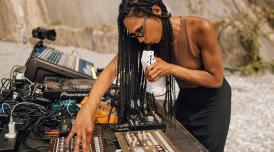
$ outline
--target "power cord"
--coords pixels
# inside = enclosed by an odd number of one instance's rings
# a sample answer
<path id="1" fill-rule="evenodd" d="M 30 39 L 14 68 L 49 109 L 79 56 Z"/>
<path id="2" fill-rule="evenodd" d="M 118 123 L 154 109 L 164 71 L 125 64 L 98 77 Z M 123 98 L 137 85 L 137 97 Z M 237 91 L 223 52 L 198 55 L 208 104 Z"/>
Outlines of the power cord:
<path id="1" fill-rule="evenodd" d="M 12 115 L 16 107 L 20 106 L 21 105 L 32 105 L 38 107 L 38 108 L 42 113 L 46 113 L 47 112 L 42 110 L 47 110 L 42 106 L 34 103 L 26 102 L 22 102 L 17 104 L 12 108 L 12 109 L 10 113 L 10 121 L 8 125 L 8 130 L 10 131 L 6 134 L 5 135 L 6 138 L 15 138 L 16 136 L 15 122 L 13 120 L 13 115 Z"/>

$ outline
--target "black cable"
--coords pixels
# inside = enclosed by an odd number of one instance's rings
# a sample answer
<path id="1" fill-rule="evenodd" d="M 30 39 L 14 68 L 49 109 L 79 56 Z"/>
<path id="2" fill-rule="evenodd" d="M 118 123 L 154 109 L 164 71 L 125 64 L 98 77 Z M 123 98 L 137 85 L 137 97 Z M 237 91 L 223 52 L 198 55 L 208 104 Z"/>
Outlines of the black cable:
<path id="1" fill-rule="evenodd" d="M 41 150 L 38 149 L 45 146 L 43 146 L 33 147 L 29 145 L 27 141 L 28 141 L 28 139 L 29 135 L 28 135 L 23 142 L 23 145 L 27 147 L 29 152 L 29 150 L 32 150 L 36 152 L 40 152 Z"/>
<path id="2" fill-rule="evenodd" d="M 112 113 L 114 113 L 112 111 L 114 107 L 112 104 L 111 106 L 108 116 L 108 120 L 107 124 L 109 125 L 110 118 Z M 112 103 L 112 101 L 110 102 Z"/>
<path id="3" fill-rule="evenodd" d="M 7 89 L 5 85 L 7 84 L 5 83 L 10 81 L 10 80 L 6 78 L 2 78 L 1 81 L 1 91 L 3 88 Z"/>
<path id="4" fill-rule="evenodd" d="M 38 130 L 36 129 L 42 128 L 42 127 L 44 124 L 45 123 L 52 120 L 53 119 L 50 119 L 46 121 L 42 124 L 41 123 L 41 127 L 39 126 L 40 124 L 39 121 L 43 120 L 45 118 L 50 117 L 52 118 L 53 116 L 55 120 L 55 118 L 54 115 L 51 115 L 55 113 L 43 113 L 40 118 L 38 117 L 34 117 L 34 118 L 30 115 L 28 115 L 29 119 L 30 119 L 27 124 L 26 122 L 26 127 L 25 127 L 20 131 L 18 131 L 22 133 L 20 134 L 17 140 L 17 144 L 18 143 L 16 148 L 18 152 L 20 151 L 22 144 L 27 148 L 28 148 L 28 151 L 42 151 L 41 148 L 46 148 L 46 146 L 32 147 L 27 143 L 28 138 L 32 137 L 30 135 L 31 131 L 36 137 L 35 139 L 49 139 L 39 135 L 42 135 L 36 131 Z M 36 112 L 40 112 L 42 111 L 36 110 Z M 39 124 L 38 127 L 36 124 L 38 123 Z M 34 132 L 32 131 L 35 130 Z M 31 110 L 33 110 L 32 108 Z"/>
<path id="5" fill-rule="evenodd" d="M 2 98 L 6 99 L 7 97 L 11 92 L 12 91 L 11 86 L 13 86 L 13 84 L 12 84 L 10 79 L 2 78 L 1 81 L 1 89 L 0 90 L 2 94 L 3 88 L 6 90 L 10 89 L 9 90 L 9 91 L 5 97 Z M 9 88 L 7 88 L 8 86 L 9 84 Z M 7 83 L 8 82 L 10 83 Z"/>
<path id="6" fill-rule="evenodd" d="M 32 123 L 29 123 L 25 126 L 27 126 L 25 129 L 18 132 L 18 135 L 16 139 L 16 143 L 17 143 L 15 147 L 16 151 L 17 152 L 21 152 L 21 146 L 23 142 L 25 139 L 26 138 L 27 138 L 30 133 L 31 129 Z"/>
<path id="7" fill-rule="evenodd" d="M 34 125 L 34 128 L 36 136 L 40 138 L 38 139 L 48 139 L 51 137 L 45 137 L 44 133 L 43 135 L 44 131 L 44 128 L 46 123 L 51 122 L 54 120 L 54 121 L 58 121 L 58 119 L 52 116 L 46 115 L 45 116 L 38 119 Z"/>
<path id="8" fill-rule="evenodd" d="M 33 109 L 35 108 L 30 106 L 30 105 L 19 105 L 21 106 L 16 109 L 18 111 L 14 112 L 13 113 L 13 114 L 18 115 L 23 117 L 31 115 L 31 117 L 39 117 L 46 113 L 46 112 L 41 109 L 40 107 L 36 107 L 36 109 Z"/>

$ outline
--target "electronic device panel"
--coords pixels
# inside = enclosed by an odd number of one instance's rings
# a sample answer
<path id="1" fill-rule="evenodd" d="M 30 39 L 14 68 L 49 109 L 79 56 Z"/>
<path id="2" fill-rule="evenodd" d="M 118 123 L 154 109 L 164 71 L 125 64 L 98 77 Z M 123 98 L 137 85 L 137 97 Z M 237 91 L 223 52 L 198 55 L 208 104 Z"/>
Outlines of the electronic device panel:
<path id="1" fill-rule="evenodd" d="M 84 74 L 61 66 L 50 63 L 44 60 L 42 60 L 38 58 L 31 58 L 29 61 L 29 63 L 25 72 L 25 76 L 30 80 L 33 82 L 37 82 L 42 83 L 47 76 L 63 77 L 70 78 L 76 78 L 80 79 L 82 78 L 86 79 L 90 79 L 94 78 L 90 75 Z"/>
<path id="2" fill-rule="evenodd" d="M 160 115 L 158 115 L 155 111 L 151 111 L 147 109 L 146 109 L 142 112 L 134 113 L 127 116 L 127 120 L 129 124 L 129 130 L 133 131 L 140 130 L 146 130 L 159 129 L 164 130 L 166 129 L 166 125 L 163 121 Z"/>
<path id="3" fill-rule="evenodd" d="M 147 130 L 145 131 L 140 131 L 120 132 L 116 132 L 115 135 L 119 143 L 122 150 L 122 152 L 179 152 L 179 151 L 172 143 L 164 133 L 160 130 Z"/>
<path id="4" fill-rule="evenodd" d="M 95 68 L 94 64 L 90 62 L 80 58 L 76 55 L 72 54 L 66 54 L 55 49 L 50 47 L 47 47 L 42 44 L 38 45 L 38 43 L 34 48 L 33 52 L 29 58 L 26 64 L 27 70 L 26 68 L 25 75 L 26 77 L 33 82 L 40 82 L 40 83 L 44 81 L 45 77 L 50 76 L 62 77 L 71 78 L 77 78 L 82 79 L 80 78 L 89 79 L 96 79 L 96 73 L 97 69 Z"/>
<path id="5" fill-rule="evenodd" d="M 86 79 L 72 79 L 62 80 L 64 81 L 57 79 L 46 79 L 45 83 L 46 87 L 43 94 L 44 97 L 50 99 L 83 99 L 84 97 L 89 95 L 90 90 L 93 85 L 95 81 L 94 80 Z"/>
<path id="6" fill-rule="evenodd" d="M 71 139 L 69 143 L 66 143 L 65 140 L 66 136 L 61 136 L 59 137 L 53 137 L 50 142 L 49 145 L 49 152 L 74 152 L 75 145 L 77 138 L 77 136 L 75 136 Z M 103 128 L 99 126 L 96 126 L 93 132 L 93 133 L 90 146 L 91 152 L 105 152 L 106 150 L 106 142 L 103 138 Z M 70 120 L 66 120 L 61 126 L 60 131 L 69 131 L 67 130 L 71 128 L 71 123 L 74 123 Z M 80 144 L 80 151 L 82 151 L 81 146 Z M 64 135 L 68 135 L 66 134 L 61 134 Z"/>
<path id="7" fill-rule="evenodd" d="M 74 152 L 75 144 L 77 139 L 76 135 L 75 137 L 73 137 L 69 143 L 65 143 L 65 137 L 63 137 L 55 138 L 51 139 L 49 146 L 49 152 Z M 104 150 L 105 145 L 104 140 L 103 142 L 102 136 L 94 135 L 92 138 L 90 146 L 90 152 L 105 152 L 105 148 Z M 80 152 L 82 151 L 82 147 L 80 144 Z"/>
<path id="8" fill-rule="evenodd" d="M 46 47 L 43 52 L 42 52 L 36 57 L 38 58 L 53 64 L 70 69 L 79 73 L 80 73 L 92 76 L 95 74 L 95 68 L 93 64 L 93 63 L 90 62 L 82 59 L 77 56 L 78 55 L 72 54 L 68 54 L 61 52 L 60 51 L 50 47 Z"/>

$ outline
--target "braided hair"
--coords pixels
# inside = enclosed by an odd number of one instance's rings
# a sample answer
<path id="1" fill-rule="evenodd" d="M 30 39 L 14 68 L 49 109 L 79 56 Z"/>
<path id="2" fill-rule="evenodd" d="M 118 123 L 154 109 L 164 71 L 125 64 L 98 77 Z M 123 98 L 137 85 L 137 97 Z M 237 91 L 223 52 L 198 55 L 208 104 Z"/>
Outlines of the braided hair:
<path id="1" fill-rule="evenodd" d="M 170 15 L 167 10 L 167 9 L 162 0 L 122 0 L 122 1 L 119 7 L 119 15 L 117 20 L 118 24 L 119 39 L 118 42 L 118 68 L 117 81 L 120 85 L 120 96 L 119 109 L 119 122 L 123 122 L 127 114 L 133 112 L 129 110 L 133 108 L 140 108 L 140 110 L 144 110 L 144 105 L 154 105 L 152 104 L 145 104 L 145 98 L 150 101 L 155 99 L 151 97 L 147 98 L 146 87 L 146 81 L 143 70 L 141 62 L 142 50 L 144 50 L 146 46 L 143 44 L 138 42 L 137 38 L 130 38 L 129 34 L 127 30 L 124 25 L 123 21 L 125 17 L 132 16 L 143 16 L 154 17 L 158 18 L 162 21 L 163 27 L 163 31 L 162 38 L 160 43 L 151 47 L 157 50 L 162 49 L 168 51 L 166 56 L 164 60 L 169 63 L 173 63 L 173 37 L 172 26 L 170 20 Z M 174 95 L 174 78 L 170 75 L 166 77 L 166 90 L 165 99 L 163 105 L 165 112 L 168 116 L 172 116 L 173 112 L 172 108 Z M 160 7 L 162 11 L 162 15 L 157 15 L 152 12 L 152 6 L 156 5 Z M 160 51 L 156 52 L 158 56 Z"/>

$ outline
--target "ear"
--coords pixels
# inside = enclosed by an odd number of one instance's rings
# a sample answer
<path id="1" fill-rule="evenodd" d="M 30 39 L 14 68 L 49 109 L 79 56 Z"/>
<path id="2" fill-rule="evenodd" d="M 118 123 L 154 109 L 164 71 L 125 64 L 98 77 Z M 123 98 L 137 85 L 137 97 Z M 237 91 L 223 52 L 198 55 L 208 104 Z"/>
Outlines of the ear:
<path id="1" fill-rule="evenodd" d="M 157 5 L 153 5 L 151 9 L 152 9 L 153 14 L 160 16 L 162 15 L 162 11 L 160 7 Z"/>

